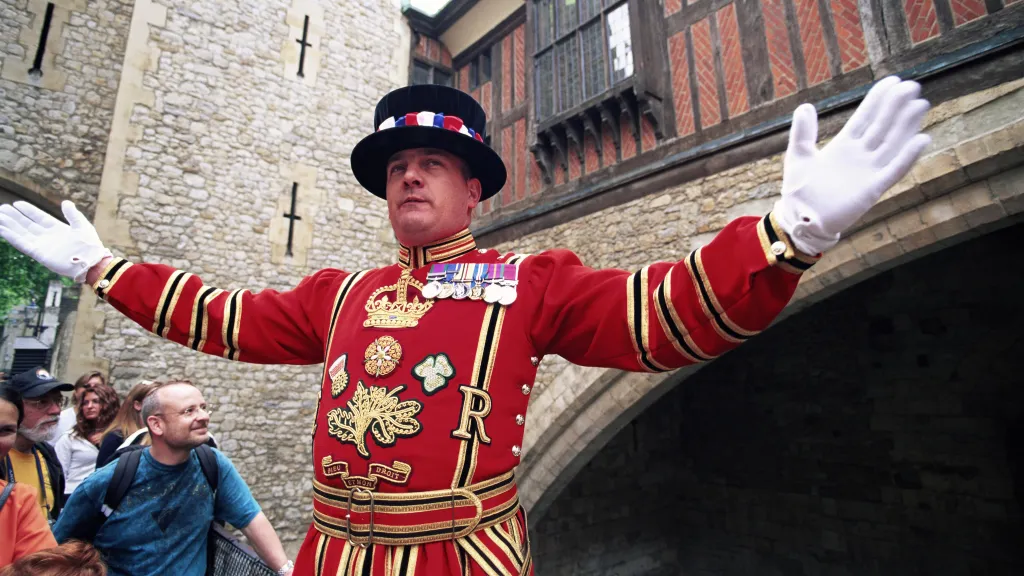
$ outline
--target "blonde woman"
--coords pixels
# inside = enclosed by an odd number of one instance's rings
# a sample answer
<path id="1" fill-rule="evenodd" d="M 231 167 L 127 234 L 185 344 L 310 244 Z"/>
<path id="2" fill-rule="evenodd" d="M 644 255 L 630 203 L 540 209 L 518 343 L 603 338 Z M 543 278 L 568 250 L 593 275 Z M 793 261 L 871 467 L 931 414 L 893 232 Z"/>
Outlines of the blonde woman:
<path id="1" fill-rule="evenodd" d="M 112 460 L 115 452 L 125 439 L 144 427 L 141 416 L 142 403 L 147 394 L 155 387 L 155 383 L 144 379 L 130 390 L 116 416 L 103 433 L 103 436 L 96 459 L 96 468 L 103 467 Z"/>

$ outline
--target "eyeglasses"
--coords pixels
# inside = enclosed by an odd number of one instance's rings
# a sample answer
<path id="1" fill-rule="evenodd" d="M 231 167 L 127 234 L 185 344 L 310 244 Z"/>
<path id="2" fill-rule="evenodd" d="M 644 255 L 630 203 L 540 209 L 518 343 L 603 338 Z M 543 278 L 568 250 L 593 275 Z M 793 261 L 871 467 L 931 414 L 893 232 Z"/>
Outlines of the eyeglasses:
<path id="1" fill-rule="evenodd" d="M 208 417 L 212 416 L 213 412 L 212 408 L 210 408 L 203 406 L 198 407 L 190 407 L 178 412 L 172 413 L 187 419 L 194 419 L 199 415 L 199 411 L 205 413 Z M 157 413 L 152 416 L 164 416 L 164 413 Z"/>
<path id="2" fill-rule="evenodd" d="M 40 398 L 24 398 L 22 402 L 37 409 L 46 409 L 51 403 L 62 409 L 67 407 L 69 400 L 59 393 L 55 394 L 49 394 Z"/>

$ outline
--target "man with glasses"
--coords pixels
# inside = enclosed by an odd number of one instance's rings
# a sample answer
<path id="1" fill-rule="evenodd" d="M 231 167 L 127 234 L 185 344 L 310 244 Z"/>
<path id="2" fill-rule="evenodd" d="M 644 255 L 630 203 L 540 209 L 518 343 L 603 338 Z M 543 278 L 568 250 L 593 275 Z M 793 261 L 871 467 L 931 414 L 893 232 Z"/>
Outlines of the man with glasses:
<path id="1" fill-rule="evenodd" d="M 37 367 L 13 377 L 7 385 L 18 391 L 23 397 L 25 415 L 18 432 L 14 447 L 3 463 L 10 480 L 34 487 L 39 495 L 39 505 L 51 523 L 56 520 L 64 504 L 64 472 L 50 443 L 55 438 L 60 414 L 67 402 L 62 392 L 74 390 L 72 384 L 62 382 L 52 376 L 43 367 Z"/>
<path id="2" fill-rule="evenodd" d="M 290 574 L 291 568 L 276 533 L 229 459 L 215 449 L 217 475 L 216 489 L 212 489 L 194 449 L 207 441 L 210 412 L 200 391 L 188 382 L 173 382 L 159 385 L 143 400 L 141 414 L 150 432 L 152 445 L 144 450 L 125 496 L 92 536 L 92 543 L 102 553 L 112 575 L 165 575 L 202 576 L 206 570 L 207 539 L 210 525 L 214 520 L 226 522 L 242 531 L 263 561 L 283 576 Z M 104 513 L 104 499 L 117 467 L 116 460 L 92 474 L 73 493 L 53 532 L 60 543 L 90 532 L 97 515 Z"/>

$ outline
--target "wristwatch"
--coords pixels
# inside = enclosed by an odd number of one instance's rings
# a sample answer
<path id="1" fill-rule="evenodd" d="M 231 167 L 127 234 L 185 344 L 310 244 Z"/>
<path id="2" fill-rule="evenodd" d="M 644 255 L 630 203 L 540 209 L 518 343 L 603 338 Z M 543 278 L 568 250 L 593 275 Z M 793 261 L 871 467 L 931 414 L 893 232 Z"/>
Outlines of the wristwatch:
<path id="1" fill-rule="evenodd" d="M 293 561 L 289 560 L 285 564 L 277 570 L 276 573 L 279 576 L 286 576 L 290 574 L 294 567 Z"/>

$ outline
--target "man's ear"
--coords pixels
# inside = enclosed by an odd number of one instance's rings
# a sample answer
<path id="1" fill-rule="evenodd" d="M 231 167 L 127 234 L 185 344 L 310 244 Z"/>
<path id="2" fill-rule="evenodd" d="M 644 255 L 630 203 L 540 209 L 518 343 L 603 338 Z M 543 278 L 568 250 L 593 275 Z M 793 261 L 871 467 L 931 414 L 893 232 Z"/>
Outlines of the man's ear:
<path id="1" fill-rule="evenodd" d="M 145 423 L 151 434 L 155 435 L 162 436 L 164 432 L 162 428 L 163 423 L 159 417 L 155 416 L 150 416 Z"/>
<path id="2" fill-rule="evenodd" d="M 469 207 L 471 211 L 474 208 L 479 204 L 482 193 L 482 186 L 480 180 L 476 178 L 472 178 L 467 181 L 467 187 L 469 191 Z"/>

